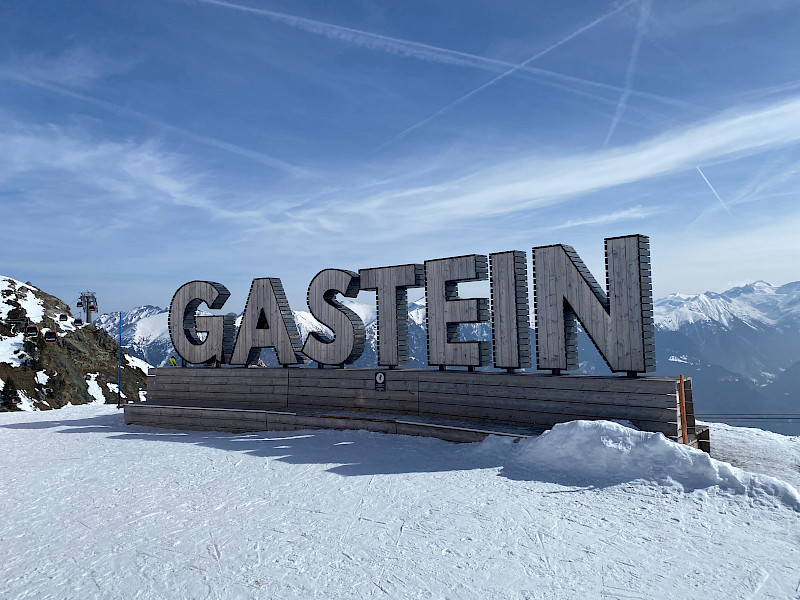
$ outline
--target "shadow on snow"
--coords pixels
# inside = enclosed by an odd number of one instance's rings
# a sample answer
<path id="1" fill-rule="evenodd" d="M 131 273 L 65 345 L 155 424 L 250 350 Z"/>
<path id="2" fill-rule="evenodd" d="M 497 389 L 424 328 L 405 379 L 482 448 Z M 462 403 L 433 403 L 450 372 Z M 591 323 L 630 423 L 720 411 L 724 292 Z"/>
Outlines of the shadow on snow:
<path id="1" fill-rule="evenodd" d="M 271 459 L 294 465 L 332 465 L 325 471 L 343 476 L 360 476 L 382 474 L 427 473 L 487 469 L 497 470 L 497 475 L 511 480 L 545 482 L 576 489 L 556 490 L 547 493 L 565 493 L 590 489 L 601 489 L 635 480 L 622 473 L 615 477 L 603 477 L 601 481 L 578 476 L 568 471 L 560 472 L 538 469 L 514 459 L 516 444 L 509 438 L 494 438 L 482 443 L 457 444 L 433 438 L 387 434 L 356 430 L 312 430 L 235 433 L 163 429 L 136 425 L 125 425 L 123 414 L 120 412 L 88 418 L 66 418 L 24 423 L 1 424 L 0 428 L 15 429 L 57 429 L 60 434 L 106 433 L 110 439 L 125 441 L 143 441 L 190 444 Z"/>

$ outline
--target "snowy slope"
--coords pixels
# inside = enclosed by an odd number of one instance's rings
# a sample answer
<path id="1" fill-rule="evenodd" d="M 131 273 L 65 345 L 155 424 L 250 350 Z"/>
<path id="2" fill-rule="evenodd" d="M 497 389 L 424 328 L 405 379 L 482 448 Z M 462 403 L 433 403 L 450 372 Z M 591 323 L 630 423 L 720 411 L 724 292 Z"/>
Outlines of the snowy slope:
<path id="1" fill-rule="evenodd" d="M 0 526 L 0 552 L 4 558 L 0 597 L 33 599 L 316 598 L 601 599 L 606 598 L 673 599 L 797 598 L 800 581 L 800 517 L 795 490 L 778 480 L 745 472 L 670 443 L 607 423 L 592 430 L 573 423 L 540 438 L 518 444 L 492 438 L 481 444 L 457 445 L 437 440 L 347 431 L 272 432 L 246 435 L 182 432 L 123 426 L 122 416 L 111 407 L 84 406 L 52 413 L 0 414 L 0 445 L 4 458 L 0 492 L 5 507 Z M 778 436 L 764 440 L 736 430 L 740 445 L 765 444 L 762 455 L 786 455 L 792 440 Z"/>

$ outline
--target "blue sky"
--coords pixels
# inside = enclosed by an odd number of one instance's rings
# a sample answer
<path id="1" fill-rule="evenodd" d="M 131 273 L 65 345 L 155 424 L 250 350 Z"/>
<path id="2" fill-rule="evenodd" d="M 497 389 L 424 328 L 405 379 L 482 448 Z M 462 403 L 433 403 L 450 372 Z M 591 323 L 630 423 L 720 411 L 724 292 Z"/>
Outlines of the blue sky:
<path id="1" fill-rule="evenodd" d="M 553 243 L 572 244 L 601 281 L 603 277 L 603 237 L 639 233 L 651 236 L 655 295 L 723 289 L 760 278 L 778 284 L 800 279 L 800 4 L 778 0 L 632 0 L 625 2 L 460 1 L 336 2 L 142 0 L 134 3 L 84 1 L 79 3 L 10 1 L 0 5 L 0 274 L 30 281 L 70 302 L 82 288 L 97 291 L 102 312 L 148 303 L 167 306 L 177 286 L 194 278 L 220 281 L 234 293 L 225 309 L 241 311 L 252 277 L 281 277 L 294 308 L 303 310 L 307 283 L 322 267 L 359 268 L 406 263 L 475 252 L 486 253 Z"/>

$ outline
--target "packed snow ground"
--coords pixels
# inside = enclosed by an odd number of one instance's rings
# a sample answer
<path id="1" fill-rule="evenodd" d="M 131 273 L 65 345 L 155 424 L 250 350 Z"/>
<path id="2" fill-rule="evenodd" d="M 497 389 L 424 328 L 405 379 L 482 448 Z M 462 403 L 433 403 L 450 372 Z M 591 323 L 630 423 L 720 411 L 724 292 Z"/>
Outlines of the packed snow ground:
<path id="1" fill-rule="evenodd" d="M 788 483 L 762 475 L 753 475 L 651 435 L 608 423 L 571 423 L 520 444 L 494 437 L 480 444 L 458 445 L 431 439 L 347 431 L 273 432 L 243 435 L 172 431 L 127 426 L 113 406 L 87 405 L 46 412 L 0 414 L 0 565 L 1 598 L 444 598 L 800 598 L 800 498 Z M 716 453 L 798 484 L 797 439 L 746 429 L 715 426 L 711 434 Z M 782 461 L 773 468 L 769 457 L 780 456 Z"/>

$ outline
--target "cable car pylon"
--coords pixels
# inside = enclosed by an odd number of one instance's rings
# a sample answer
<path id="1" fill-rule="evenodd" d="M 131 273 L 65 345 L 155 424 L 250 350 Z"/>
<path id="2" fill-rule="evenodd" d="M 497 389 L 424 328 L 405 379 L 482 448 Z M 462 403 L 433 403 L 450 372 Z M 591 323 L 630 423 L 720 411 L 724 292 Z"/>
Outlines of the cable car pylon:
<path id="1" fill-rule="evenodd" d="M 92 292 L 87 290 L 79 295 L 79 298 L 76 305 L 78 309 L 83 309 L 85 316 L 84 322 L 88 324 L 92 323 L 92 313 L 98 311 L 98 305 L 95 292 Z"/>

